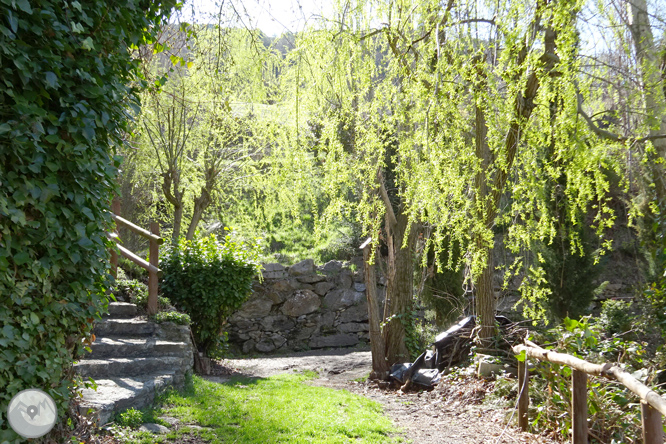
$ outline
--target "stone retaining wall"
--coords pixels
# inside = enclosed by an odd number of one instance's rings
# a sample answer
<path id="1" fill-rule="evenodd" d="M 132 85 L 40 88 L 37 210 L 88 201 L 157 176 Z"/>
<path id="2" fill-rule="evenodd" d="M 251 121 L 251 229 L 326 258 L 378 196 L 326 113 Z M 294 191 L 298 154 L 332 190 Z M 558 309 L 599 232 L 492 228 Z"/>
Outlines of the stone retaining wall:
<path id="1" fill-rule="evenodd" d="M 241 308 L 229 318 L 227 329 L 231 346 L 244 353 L 306 350 L 329 347 L 347 347 L 369 342 L 368 318 L 362 258 L 348 263 L 331 261 L 322 266 L 316 267 L 313 260 L 305 260 L 290 267 L 285 267 L 279 264 L 264 264 L 264 281 L 255 283 L 254 292 Z M 381 303 L 385 294 L 385 282 L 381 277 L 378 282 L 378 295 Z"/>

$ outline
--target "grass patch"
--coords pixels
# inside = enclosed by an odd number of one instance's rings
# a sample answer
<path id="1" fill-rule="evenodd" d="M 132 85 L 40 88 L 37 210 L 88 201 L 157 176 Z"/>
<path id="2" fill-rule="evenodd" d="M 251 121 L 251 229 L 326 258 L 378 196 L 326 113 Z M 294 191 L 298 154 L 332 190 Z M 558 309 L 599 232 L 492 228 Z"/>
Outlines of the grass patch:
<path id="1" fill-rule="evenodd" d="M 160 407 L 151 411 L 151 416 L 158 417 L 162 415 L 178 418 L 181 422 L 180 430 L 173 430 L 165 435 L 151 435 L 133 432 L 131 442 L 144 444 L 153 443 L 167 443 L 172 440 L 183 439 L 184 435 L 196 436 L 201 442 L 220 443 L 390 443 L 403 442 L 390 420 L 383 415 L 379 404 L 357 395 L 344 391 L 312 386 L 302 383 L 312 378 L 314 374 L 285 374 L 264 379 L 235 377 L 224 383 L 214 383 L 195 376 L 183 392 L 171 391 L 159 396 Z"/>

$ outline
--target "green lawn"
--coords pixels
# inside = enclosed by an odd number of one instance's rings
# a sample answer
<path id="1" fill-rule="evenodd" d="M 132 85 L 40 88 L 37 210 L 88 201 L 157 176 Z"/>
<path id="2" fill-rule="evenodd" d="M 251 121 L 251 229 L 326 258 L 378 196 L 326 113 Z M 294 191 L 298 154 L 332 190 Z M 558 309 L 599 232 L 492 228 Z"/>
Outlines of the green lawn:
<path id="1" fill-rule="evenodd" d="M 197 437 L 197 442 L 228 443 L 394 443 L 403 441 L 389 419 L 383 416 L 380 405 L 365 398 L 344 391 L 312 386 L 303 383 L 313 375 L 285 374 L 267 378 L 234 378 L 225 383 L 214 383 L 195 376 L 183 392 L 170 391 L 159 398 L 160 407 L 144 413 L 144 420 L 160 422 L 159 416 L 177 417 L 181 422 L 179 430 L 173 430 L 168 434 L 159 436 L 136 432 L 132 441 L 144 444 L 155 442 L 187 441 Z M 204 427 L 199 429 L 187 425 Z"/>

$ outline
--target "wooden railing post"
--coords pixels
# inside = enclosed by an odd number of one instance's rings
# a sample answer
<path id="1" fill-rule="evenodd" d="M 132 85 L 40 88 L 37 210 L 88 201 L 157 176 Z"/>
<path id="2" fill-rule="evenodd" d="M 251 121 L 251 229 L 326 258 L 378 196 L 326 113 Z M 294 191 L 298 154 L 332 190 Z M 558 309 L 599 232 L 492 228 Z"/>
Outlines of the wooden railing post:
<path id="1" fill-rule="evenodd" d="M 154 269 L 149 269 L 149 281 L 148 288 L 149 292 L 148 297 L 147 311 L 149 315 L 153 315 L 157 313 L 158 309 L 158 302 L 157 298 L 158 290 L 158 276 Z M 154 266 L 157 270 L 159 263 L 159 244 L 154 240 L 150 238 L 149 245 L 150 264 Z M 151 222 L 150 227 L 151 233 L 159 237 L 159 224 L 156 222 Z"/>
<path id="2" fill-rule="evenodd" d="M 528 431 L 528 419 L 529 397 L 529 372 L 527 364 L 527 358 L 518 362 L 518 385 L 519 389 L 518 410 L 518 422 L 519 426 L 522 431 Z"/>
<path id="3" fill-rule="evenodd" d="M 588 444 L 587 405 L 587 373 L 573 369 L 572 376 L 572 426 L 573 444 Z"/>
<path id="4" fill-rule="evenodd" d="M 653 408 L 648 404 L 644 402 L 641 402 L 642 426 L 643 440 L 644 444 L 664 444 L 664 435 L 662 423 L 662 416 L 660 412 Z"/>
<path id="5" fill-rule="evenodd" d="M 117 277 L 118 259 L 118 255 L 115 249 L 111 249 L 111 256 L 110 260 L 111 266 L 111 273 L 115 280 Z M 119 198 L 114 198 L 112 202 L 112 213 L 118 215 L 120 214 L 120 209 L 121 207 Z M 115 231 L 118 232 L 117 226 Z"/>

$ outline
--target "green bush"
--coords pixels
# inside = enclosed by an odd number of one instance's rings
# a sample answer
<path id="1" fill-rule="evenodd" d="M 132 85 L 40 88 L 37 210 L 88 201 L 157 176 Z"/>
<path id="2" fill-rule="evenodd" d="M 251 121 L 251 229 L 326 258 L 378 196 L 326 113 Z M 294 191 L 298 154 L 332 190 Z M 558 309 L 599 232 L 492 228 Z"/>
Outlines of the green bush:
<path id="1" fill-rule="evenodd" d="M 190 316 L 185 313 L 181 313 L 176 311 L 161 311 L 154 315 L 152 319 L 155 323 L 172 322 L 181 325 L 191 325 L 191 320 Z"/>
<path id="2" fill-rule="evenodd" d="M 131 408 L 117 415 L 115 422 L 122 427 L 126 427 L 134 429 L 138 429 L 142 425 L 144 421 L 143 412 L 134 408 Z"/>
<path id="3" fill-rule="evenodd" d="M 541 340 L 556 345 L 550 348 L 562 353 L 567 353 L 598 364 L 610 362 L 620 363 L 627 372 L 638 372 L 633 375 L 639 379 L 645 379 L 648 373 L 643 369 L 649 366 L 645 359 L 646 354 L 643 344 L 618 337 L 604 337 L 604 326 L 596 320 L 586 316 L 578 321 L 565 318 L 562 325 L 548 331 Z M 615 384 L 603 378 L 589 377 L 588 388 L 589 429 L 598 442 L 632 442 L 635 437 L 641 434 L 639 399 L 621 384 Z M 567 441 L 571 424 L 570 410 L 571 402 L 571 367 L 538 361 L 535 369 L 531 371 L 530 385 L 531 419 L 536 432 L 543 433 L 550 431 L 560 435 L 561 440 Z"/>
<path id="4" fill-rule="evenodd" d="M 187 312 L 192 320 L 192 331 L 200 349 L 210 355 L 221 342 L 223 338 L 222 326 L 227 316 L 239 308 L 251 293 L 253 280 L 260 267 L 258 260 L 259 249 L 257 245 L 237 242 L 230 231 L 221 242 L 214 235 L 199 237 L 192 241 L 181 239 L 177 245 L 164 249 L 160 262 L 160 267 L 164 272 L 161 288 L 178 309 Z"/>
<path id="5" fill-rule="evenodd" d="M 619 300 L 607 300 L 602 303 L 602 308 L 599 321 L 607 334 L 612 335 L 628 332 L 632 329 L 633 320 L 635 319 L 635 315 L 631 312 L 632 303 Z"/>
<path id="6" fill-rule="evenodd" d="M 6 415 L 8 403 L 15 394 L 26 388 L 41 388 L 55 399 L 61 419 L 68 410 L 69 400 L 75 385 L 72 363 L 83 351 L 95 320 L 107 305 L 108 249 L 110 244 L 105 235 L 112 225 L 108 211 L 120 161 L 113 153 L 129 129 L 129 107 L 139 108 L 135 88 L 140 62 L 130 50 L 153 40 L 176 1 L 157 2 L 142 0 L 110 3 L 103 0 L 82 2 L 7 0 L 0 2 L 0 61 L 3 80 L 0 84 L 0 282 L 0 442 L 12 442 L 19 439 L 7 424 Z M 61 421 L 51 434 L 67 428 L 66 421 Z"/>

